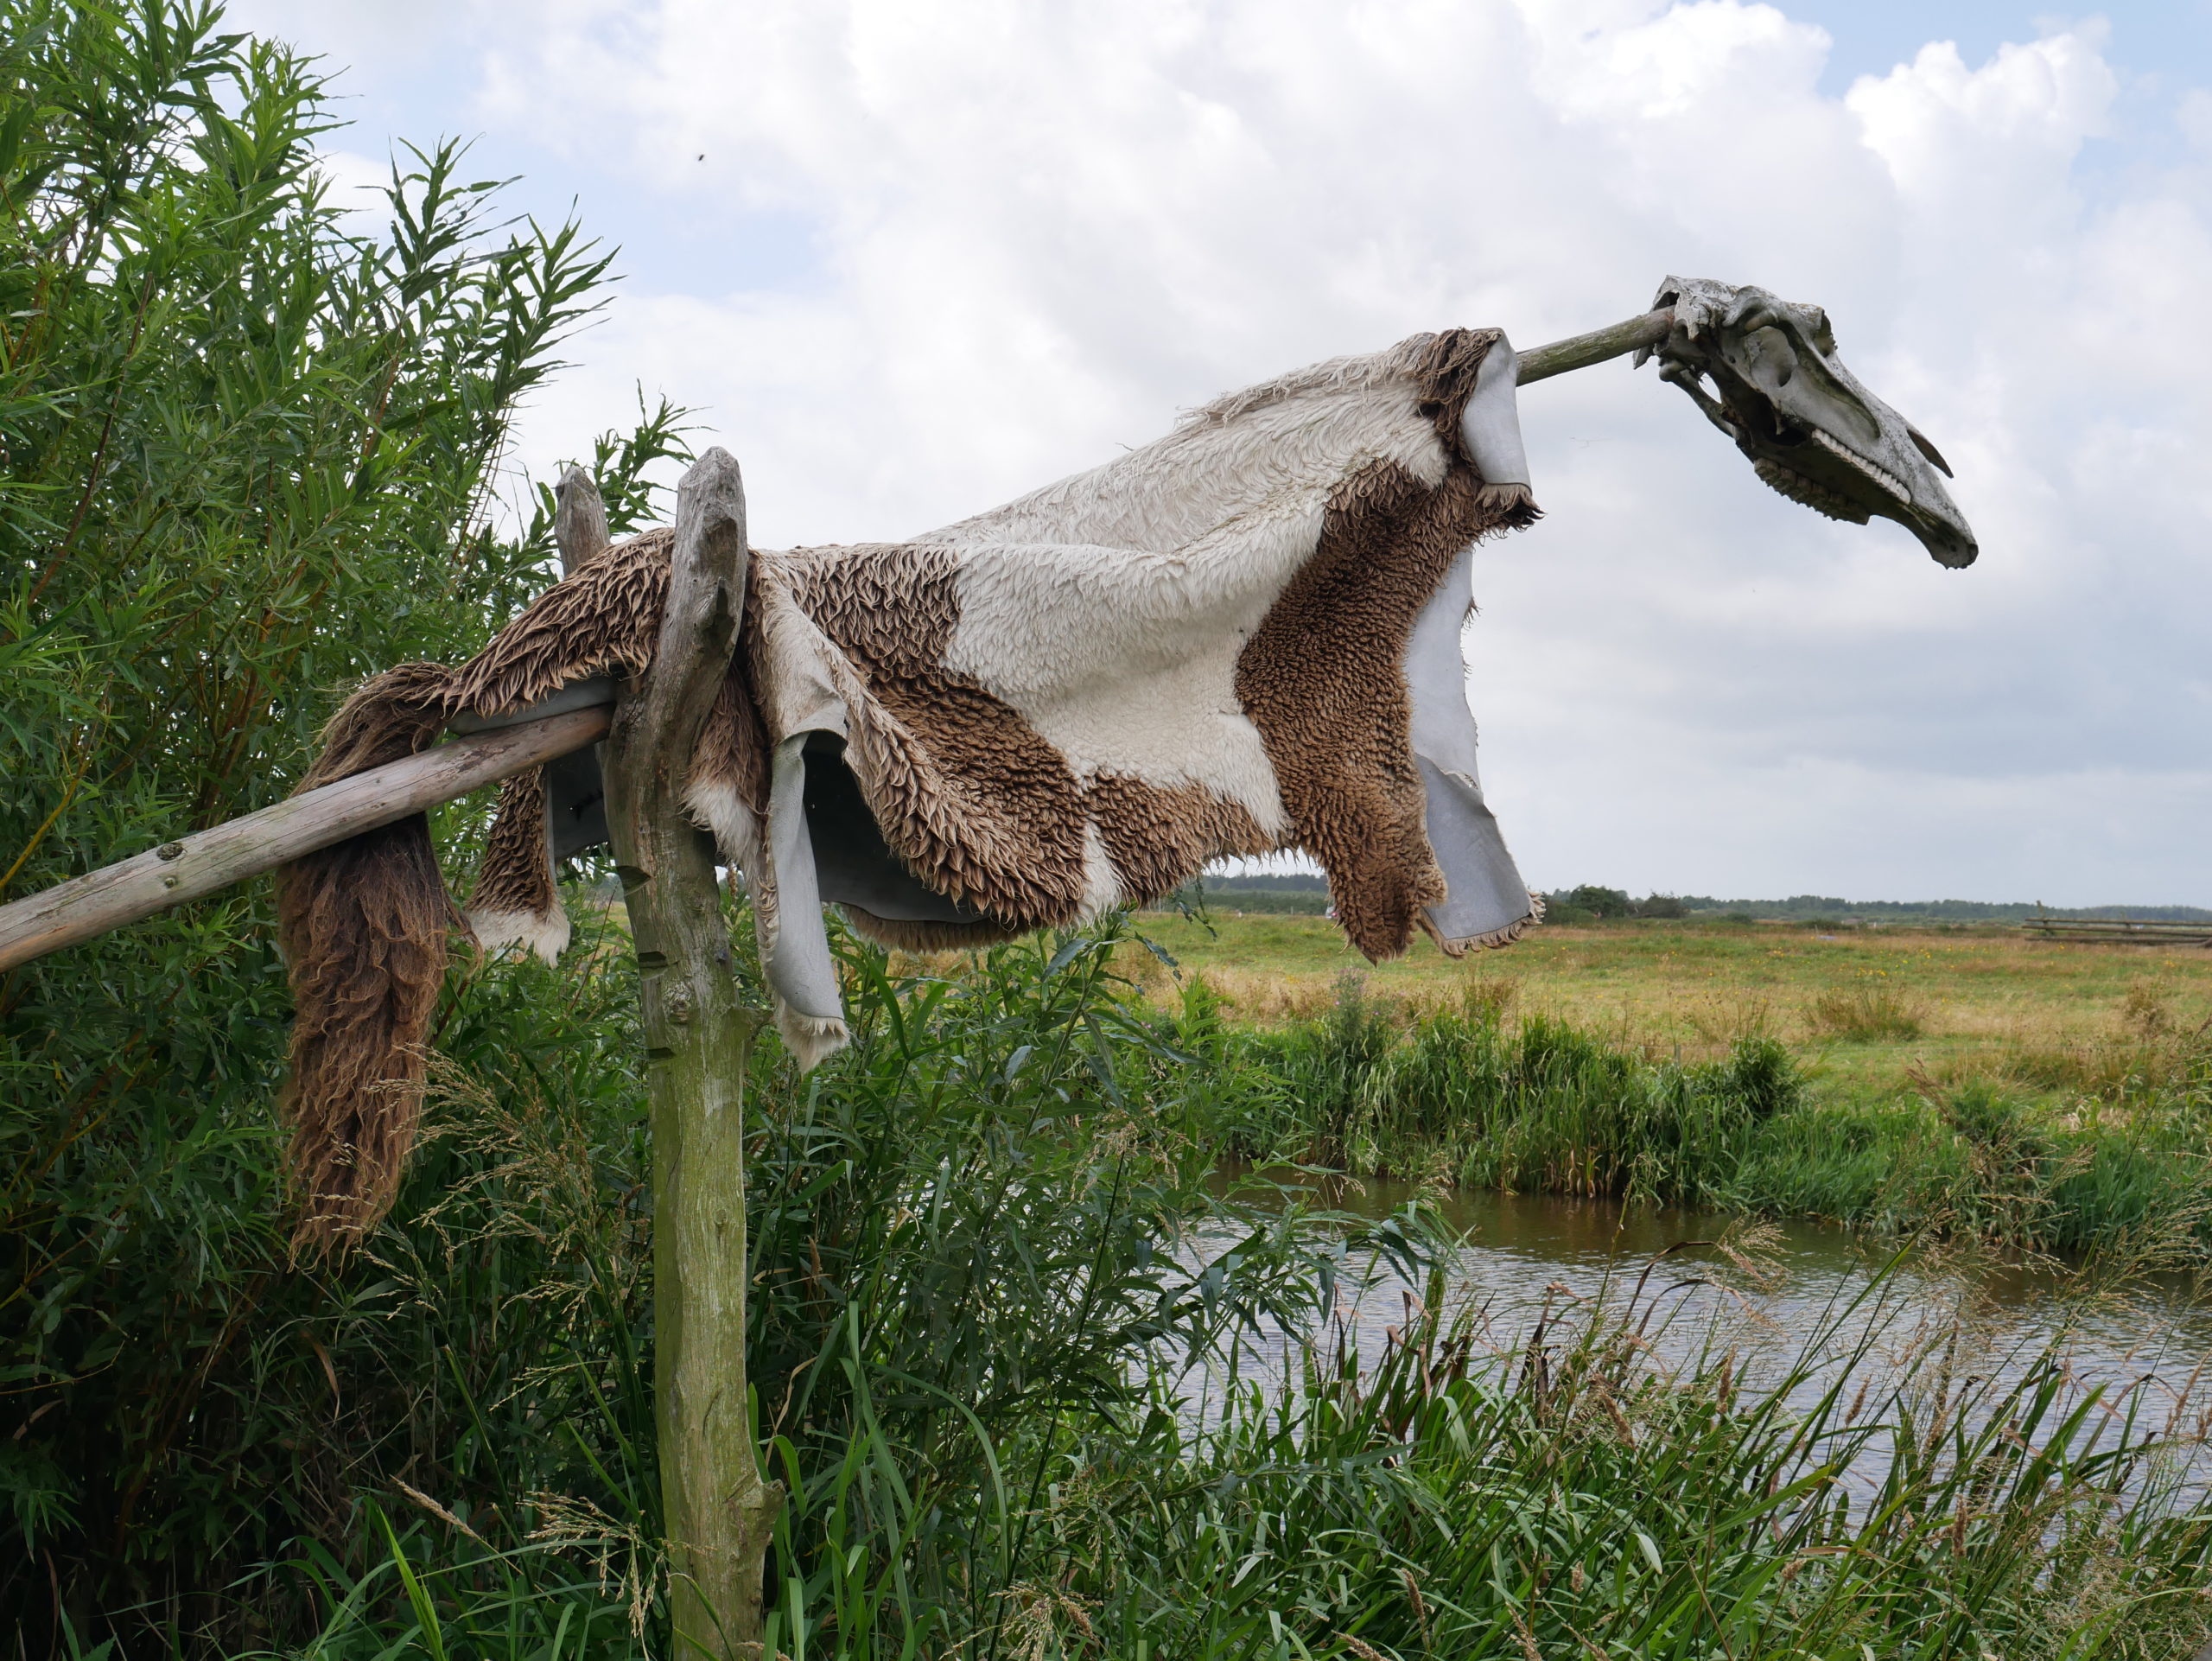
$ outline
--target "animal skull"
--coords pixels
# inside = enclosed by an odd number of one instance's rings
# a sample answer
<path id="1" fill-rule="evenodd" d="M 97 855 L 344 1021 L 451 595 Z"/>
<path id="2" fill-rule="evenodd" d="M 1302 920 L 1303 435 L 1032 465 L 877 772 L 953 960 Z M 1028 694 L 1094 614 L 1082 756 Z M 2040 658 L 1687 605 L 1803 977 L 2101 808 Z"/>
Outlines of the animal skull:
<path id="1" fill-rule="evenodd" d="M 1833 328 L 1821 307 L 1786 303 L 1762 289 L 1669 277 L 1660 288 L 1655 308 L 1673 308 L 1674 324 L 1664 343 L 1638 351 L 1636 364 L 1656 353 L 1662 378 L 1681 387 L 1713 423 L 1731 437 L 1770 488 L 1832 518 L 1861 525 L 1878 514 L 1910 529 L 1937 562 L 1952 569 L 1970 565 L 1979 552 L 1974 534 L 1941 480 L 1952 471 L 1932 443 L 1854 377 L 1836 356 Z"/>

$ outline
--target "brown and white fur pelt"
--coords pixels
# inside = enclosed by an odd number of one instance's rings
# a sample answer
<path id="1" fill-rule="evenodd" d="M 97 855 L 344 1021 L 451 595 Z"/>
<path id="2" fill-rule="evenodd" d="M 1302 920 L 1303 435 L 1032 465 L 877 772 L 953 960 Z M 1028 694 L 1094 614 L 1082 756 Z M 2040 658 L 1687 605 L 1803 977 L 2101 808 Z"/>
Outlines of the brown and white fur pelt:
<path id="1" fill-rule="evenodd" d="M 842 1043 L 842 1009 L 820 907 L 836 901 L 863 935 L 912 949 L 982 944 L 1166 894 L 1217 857 L 1302 848 L 1325 868 L 1345 934 L 1370 959 L 1398 955 L 1422 929 L 1452 953 L 1515 938 L 1534 911 L 1476 786 L 1458 635 L 1471 598 L 1467 552 L 1480 538 L 1535 519 L 1512 417 L 1513 357 L 1496 331 L 1453 330 L 1302 371 L 1206 405 L 1162 440 L 987 513 L 905 543 L 753 552 L 741 646 L 693 763 L 686 803 L 747 881 L 781 1030 L 806 1066 Z M 349 843 L 291 868 L 282 913 L 301 1015 L 291 1095 L 310 1213 L 344 1231 L 365 1227 L 388 1202 L 421 1100 L 421 1054 L 448 925 L 419 819 L 370 862 Z M 505 716 L 588 678 L 645 668 L 666 584 L 669 532 L 618 544 L 553 589 L 459 671 L 412 665 L 366 685 L 334 722 L 317 783 L 419 747 L 454 716 Z M 469 919 L 481 943 L 556 953 L 567 935 L 551 875 L 545 786 L 533 774 L 506 788 Z"/>

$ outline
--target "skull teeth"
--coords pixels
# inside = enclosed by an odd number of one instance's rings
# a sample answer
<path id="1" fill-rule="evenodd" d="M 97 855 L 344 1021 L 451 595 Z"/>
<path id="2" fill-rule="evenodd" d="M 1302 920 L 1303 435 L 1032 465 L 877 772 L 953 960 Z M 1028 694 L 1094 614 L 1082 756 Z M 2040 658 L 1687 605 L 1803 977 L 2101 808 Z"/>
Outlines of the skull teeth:
<path id="1" fill-rule="evenodd" d="M 1870 517 L 1868 512 L 1853 503 L 1850 500 L 1769 459 L 1760 458 L 1753 464 L 1758 477 L 1778 493 L 1829 518 L 1853 524 L 1866 524 Z"/>
<path id="2" fill-rule="evenodd" d="M 1834 440 L 1823 431 L 1815 429 L 1811 436 L 1825 449 L 1847 461 L 1881 487 L 1902 506 L 1912 501 L 1912 493 L 1909 486 L 1885 470 Z"/>

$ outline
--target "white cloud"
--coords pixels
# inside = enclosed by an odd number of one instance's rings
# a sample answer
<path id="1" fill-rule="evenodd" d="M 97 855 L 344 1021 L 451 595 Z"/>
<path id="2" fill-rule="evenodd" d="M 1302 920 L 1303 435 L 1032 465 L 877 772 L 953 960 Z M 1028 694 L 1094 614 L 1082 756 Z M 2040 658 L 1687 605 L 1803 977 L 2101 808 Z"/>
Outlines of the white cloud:
<path id="1" fill-rule="evenodd" d="M 354 234 L 370 238 L 380 234 L 390 220 L 389 205 L 384 194 L 392 177 L 390 164 L 344 149 L 327 149 L 320 152 L 322 174 L 326 182 L 325 204 L 342 213 L 341 224 Z"/>
<path id="2" fill-rule="evenodd" d="M 1678 394 L 1617 364 L 1530 389 L 1522 404 L 1548 523 L 1483 557 L 1477 682 L 1494 799 L 1532 875 L 1692 889 L 2212 901 L 2195 830 L 2212 807 L 2204 549 L 2212 342 L 2193 321 L 2212 272 L 2202 150 L 2181 171 L 2086 179 L 2080 160 L 2128 96 L 2093 25 L 2007 47 L 1978 67 L 1941 43 L 1835 99 L 1817 92 L 1828 37 L 1771 6 L 1611 0 L 1131 0 L 1107 8 L 995 0 L 664 0 L 658 6 L 565 0 L 486 29 L 475 118 L 565 164 L 626 177 L 635 219 L 728 226 L 733 263 L 764 212 L 811 226 L 817 280 L 777 292 L 668 290 L 644 267 L 531 417 L 529 452 L 548 461 L 627 411 L 632 380 L 696 405 L 743 461 L 761 542 L 894 537 L 964 514 L 1160 432 L 1178 408 L 1298 363 L 1453 322 L 1503 323 L 1525 345 L 1630 315 L 1668 271 L 1758 283 L 1830 307 L 1851 364 L 1945 449 L 1986 553 L 1967 574 L 1942 572 L 1897 528 L 1834 526 L 1770 494 Z M 2179 111 L 2185 133 L 2212 131 L 2199 94 Z"/>

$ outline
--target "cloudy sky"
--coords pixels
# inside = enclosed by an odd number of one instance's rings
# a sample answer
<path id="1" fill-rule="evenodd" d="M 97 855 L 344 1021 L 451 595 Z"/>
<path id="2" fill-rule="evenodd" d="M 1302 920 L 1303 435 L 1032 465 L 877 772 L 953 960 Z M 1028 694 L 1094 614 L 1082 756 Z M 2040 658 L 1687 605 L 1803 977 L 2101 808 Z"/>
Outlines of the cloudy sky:
<path id="1" fill-rule="evenodd" d="M 1897 527 L 1834 525 L 1769 493 L 1680 394 L 1622 360 L 1527 389 L 1521 405 L 1545 523 L 1479 555 L 1471 695 L 1484 725 L 1485 785 L 1530 881 L 1718 894 L 2212 904 L 2212 0 L 2132 0 L 2091 16 L 2000 3 L 1876 0 L 238 0 L 232 17 L 327 57 L 355 124 L 331 137 L 333 176 L 348 186 L 380 174 L 395 139 L 469 136 L 484 173 L 521 175 L 513 204 L 620 245 L 619 296 L 526 418 L 519 464 L 543 474 L 649 397 L 677 399 L 745 466 L 755 542 L 766 545 L 899 537 L 980 509 L 1164 431 L 1179 409 L 1299 364 L 1454 323 L 1502 326 L 1524 347 L 1636 315 L 1669 272 L 1755 283 L 1829 308 L 1847 362 L 1945 450 L 1984 552 L 1973 570 L 1942 571 Z"/>

